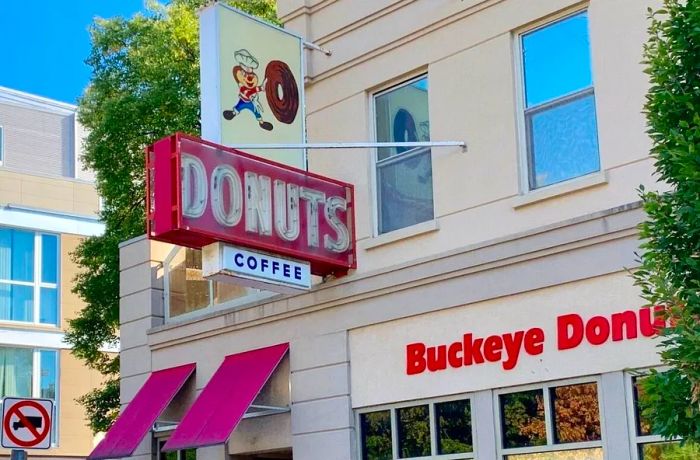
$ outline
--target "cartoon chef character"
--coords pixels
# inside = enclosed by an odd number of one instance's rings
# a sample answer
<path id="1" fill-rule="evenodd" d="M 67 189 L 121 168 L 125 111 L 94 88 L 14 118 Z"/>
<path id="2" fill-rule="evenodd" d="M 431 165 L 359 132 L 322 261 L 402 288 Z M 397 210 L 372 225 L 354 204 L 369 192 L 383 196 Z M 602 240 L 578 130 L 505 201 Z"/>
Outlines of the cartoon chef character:
<path id="1" fill-rule="evenodd" d="M 269 122 L 263 120 L 261 112 L 264 111 L 258 99 L 258 94 L 264 91 L 263 86 L 258 86 L 259 80 L 255 70 L 259 65 L 258 61 L 247 49 L 240 49 L 234 53 L 234 58 L 239 65 L 234 66 L 232 70 L 234 79 L 239 87 L 239 100 L 232 110 L 227 110 L 223 111 L 223 115 L 226 120 L 230 120 L 244 110 L 249 110 L 253 113 L 261 128 L 269 131 L 273 129 L 273 125 Z"/>

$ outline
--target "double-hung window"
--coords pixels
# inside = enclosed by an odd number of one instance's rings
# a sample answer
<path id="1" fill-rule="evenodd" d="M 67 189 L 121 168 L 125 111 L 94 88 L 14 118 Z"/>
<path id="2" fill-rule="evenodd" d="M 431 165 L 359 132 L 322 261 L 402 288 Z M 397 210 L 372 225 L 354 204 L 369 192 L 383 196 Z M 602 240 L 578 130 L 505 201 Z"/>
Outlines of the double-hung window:
<path id="1" fill-rule="evenodd" d="M 57 235 L 41 233 L 4 227 L 0 227 L 0 321 L 14 321 L 58 325 L 58 260 L 59 244 Z"/>
<path id="2" fill-rule="evenodd" d="M 431 153 L 429 148 L 386 147 L 377 149 L 376 166 L 378 233 L 382 234 L 433 219 L 433 195 Z M 430 135 L 428 101 L 428 77 L 424 76 L 374 95 L 374 106 L 376 138 L 378 142 L 405 142 L 430 141 Z"/>
<path id="3" fill-rule="evenodd" d="M 520 38 L 524 86 L 525 125 L 527 152 L 528 185 L 530 190 L 550 185 L 595 172 L 600 170 L 595 101 L 591 63 L 587 12 L 583 11 L 524 34 Z"/>

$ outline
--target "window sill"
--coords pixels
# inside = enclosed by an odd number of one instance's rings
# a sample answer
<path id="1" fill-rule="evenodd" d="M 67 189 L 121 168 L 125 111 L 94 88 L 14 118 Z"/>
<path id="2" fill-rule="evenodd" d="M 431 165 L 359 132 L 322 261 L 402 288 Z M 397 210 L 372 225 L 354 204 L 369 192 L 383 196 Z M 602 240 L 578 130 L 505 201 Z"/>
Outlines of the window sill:
<path id="1" fill-rule="evenodd" d="M 539 189 L 518 196 L 513 199 L 512 208 L 517 209 L 524 207 L 546 200 L 558 197 L 608 183 L 608 176 L 606 171 L 601 171 L 564 182 Z"/>
<path id="2" fill-rule="evenodd" d="M 368 250 L 389 244 L 401 240 L 433 232 L 439 230 L 439 225 L 437 219 L 431 220 L 393 231 L 365 240 L 360 243 L 360 249 Z"/>

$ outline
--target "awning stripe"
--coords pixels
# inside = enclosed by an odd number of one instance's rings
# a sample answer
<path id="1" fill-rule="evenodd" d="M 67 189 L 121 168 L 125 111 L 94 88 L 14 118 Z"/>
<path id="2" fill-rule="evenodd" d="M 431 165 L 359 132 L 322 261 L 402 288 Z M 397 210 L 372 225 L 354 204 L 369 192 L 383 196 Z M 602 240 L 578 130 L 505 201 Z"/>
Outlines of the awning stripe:
<path id="1" fill-rule="evenodd" d="M 164 446 L 162 451 L 172 451 L 226 443 L 229 437 L 289 349 L 289 344 L 285 343 L 277 345 L 227 356 Z"/>
<path id="2" fill-rule="evenodd" d="M 194 363 L 153 372 L 132 400 L 120 415 L 109 430 L 104 438 L 87 458 L 91 460 L 126 457 L 132 454 L 157 419 L 196 368 Z"/>

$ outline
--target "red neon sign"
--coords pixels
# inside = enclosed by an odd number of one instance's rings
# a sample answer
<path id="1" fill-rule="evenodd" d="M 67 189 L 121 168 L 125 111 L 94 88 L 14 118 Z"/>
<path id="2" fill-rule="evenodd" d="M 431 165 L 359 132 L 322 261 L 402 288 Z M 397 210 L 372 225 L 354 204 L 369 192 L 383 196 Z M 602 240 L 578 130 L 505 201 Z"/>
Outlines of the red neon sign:
<path id="1" fill-rule="evenodd" d="M 356 267 L 354 216 L 354 189 L 352 185 L 254 156 L 250 154 L 178 133 L 155 143 L 147 149 L 146 173 L 149 202 L 147 213 L 147 229 L 149 238 L 188 247 L 199 248 L 217 241 L 273 253 L 310 262 L 312 273 L 319 275 L 342 274 Z"/>

